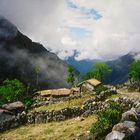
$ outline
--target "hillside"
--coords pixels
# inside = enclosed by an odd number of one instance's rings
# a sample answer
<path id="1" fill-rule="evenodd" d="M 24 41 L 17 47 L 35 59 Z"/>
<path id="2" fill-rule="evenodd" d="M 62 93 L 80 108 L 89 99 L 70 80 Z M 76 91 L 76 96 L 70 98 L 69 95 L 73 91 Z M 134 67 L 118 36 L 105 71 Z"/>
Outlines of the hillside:
<path id="1" fill-rule="evenodd" d="M 139 111 L 139 98 L 133 98 L 132 94 L 135 94 L 132 92 L 124 91 L 123 87 L 116 90 L 113 86 L 112 88 L 107 90 L 103 92 L 99 95 L 90 93 L 81 93 L 78 97 L 79 93 L 70 96 L 76 97 L 72 99 L 69 95 L 69 97 L 57 98 L 55 102 L 52 101 L 47 98 L 43 97 L 43 101 L 51 102 L 45 105 L 40 105 L 42 106 L 32 108 L 27 114 L 24 112 L 18 115 L 18 119 L 11 118 L 6 122 L 7 126 L 4 127 L 8 127 L 10 124 L 13 129 L 8 130 L 4 132 L 0 133 L 0 138 L 3 140 L 11 140 L 9 139 L 20 140 L 26 139 L 35 140 L 41 140 L 48 139 L 59 140 L 57 139 L 64 140 L 92 140 L 96 136 L 91 133 L 91 128 L 98 123 L 98 113 L 105 109 L 109 108 L 109 113 L 111 109 L 109 104 L 113 102 L 113 103 L 118 105 L 124 109 L 117 122 L 117 128 L 116 126 L 116 122 L 114 128 L 112 125 L 110 130 L 105 132 L 104 137 L 107 135 L 107 137 L 111 135 L 111 138 L 106 140 L 114 140 L 113 138 L 119 137 L 124 132 L 125 139 L 134 139 L 139 140 L 140 136 L 136 134 L 139 133 L 140 129 L 139 127 L 135 127 L 135 125 L 139 120 L 137 112 L 132 112 L 134 111 L 129 109 L 136 109 L 136 111 Z M 121 132 L 117 135 L 110 133 L 112 129 Z M 100 133 L 99 128 L 95 129 L 97 134 Z M 26 116 L 27 122 L 22 123 Z M 101 124 L 104 129 L 104 125 L 106 126 L 102 121 Z M 4 128 L 2 122 L 0 129 Z M 122 118 L 125 126 L 121 125 L 122 123 Z M 97 137 L 97 140 L 103 138 Z M 139 96 L 139 92 L 135 93 Z M 117 116 L 113 116 L 113 118 L 116 117 Z M 113 111 L 115 110 L 113 107 Z M 113 119 L 113 123 L 115 120 Z M 121 121 L 121 123 L 118 122 Z"/>
<path id="2" fill-rule="evenodd" d="M 133 62 L 136 55 L 137 54 L 128 53 L 130 54 L 127 54 L 115 60 L 109 61 L 104 62 L 109 65 L 112 70 L 112 73 L 105 82 L 107 84 L 119 84 L 124 82 L 128 80 L 128 75 L 127 77 L 128 72 L 128 68 L 129 64 L 131 64 Z M 100 60 L 85 60 L 77 61 L 72 57 L 68 59 L 67 62 L 68 63 L 74 66 L 77 70 L 81 72 L 81 74 L 85 74 L 92 66 L 92 65 L 98 61 Z"/>
<path id="3" fill-rule="evenodd" d="M 51 88 L 66 87 L 70 86 L 66 83 L 65 79 L 67 74 L 67 64 L 63 61 L 58 58 L 55 54 L 50 52 L 42 45 L 38 43 L 34 42 L 26 36 L 21 33 L 14 25 L 7 20 L 2 17 L 0 17 L 0 82 L 7 78 L 11 79 L 16 78 L 23 82 L 27 85 L 32 86 L 37 86 L 38 82 L 41 88 L 47 88 L 45 87 Z"/>

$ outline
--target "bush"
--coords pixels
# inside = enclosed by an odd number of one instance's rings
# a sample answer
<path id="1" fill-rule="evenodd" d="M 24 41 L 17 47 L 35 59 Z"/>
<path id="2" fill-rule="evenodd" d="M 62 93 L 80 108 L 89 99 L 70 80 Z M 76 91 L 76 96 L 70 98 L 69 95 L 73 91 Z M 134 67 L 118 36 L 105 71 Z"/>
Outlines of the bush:
<path id="1" fill-rule="evenodd" d="M 8 80 L 8 79 L 4 81 L 3 82 L 1 87 L 0 85 L 0 104 L 9 103 L 7 102 L 12 102 L 20 100 L 25 96 L 24 93 L 26 92 L 26 88 L 25 87 L 20 81 L 16 79 L 12 80 Z"/>
<path id="2" fill-rule="evenodd" d="M 31 107 L 31 106 L 34 102 L 33 98 L 32 98 L 28 96 L 24 98 L 23 101 L 23 102 L 27 108 Z"/>
<path id="3" fill-rule="evenodd" d="M 91 134 L 95 137 L 95 139 L 99 140 L 104 139 L 104 138 L 111 130 L 114 125 L 120 121 L 122 113 L 123 113 L 123 109 L 121 105 L 117 103 L 113 102 L 108 103 L 110 104 L 110 106 L 100 111 L 99 111 L 97 115 L 98 119 L 96 123 L 92 125 L 91 130 L 90 129 Z"/>
<path id="4" fill-rule="evenodd" d="M 108 90 L 108 88 L 104 86 L 99 86 L 96 88 L 95 89 L 96 94 L 100 94 L 103 90 L 104 91 Z"/>

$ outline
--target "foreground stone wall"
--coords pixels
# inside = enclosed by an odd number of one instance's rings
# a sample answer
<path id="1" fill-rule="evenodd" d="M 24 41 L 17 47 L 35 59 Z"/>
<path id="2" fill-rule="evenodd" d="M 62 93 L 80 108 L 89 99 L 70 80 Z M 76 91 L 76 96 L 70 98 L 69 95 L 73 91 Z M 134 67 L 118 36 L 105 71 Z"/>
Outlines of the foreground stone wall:
<path id="1" fill-rule="evenodd" d="M 120 122 L 121 123 L 116 124 L 113 128 L 111 133 L 110 133 L 106 136 L 105 140 L 140 140 L 140 106 L 139 104 L 135 107 L 137 108 L 130 108 L 132 109 L 122 114 L 122 118 Z"/>
<path id="2" fill-rule="evenodd" d="M 102 93 L 94 98 L 87 101 L 86 100 L 82 107 L 66 108 L 56 111 L 50 111 L 46 110 L 46 111 L 33 112 L 27 113 L 23 112 L 18 114 L 17 116 L 11 115 L 11 117 L 4 119 L 1 121 L 0 122 L 0 131 L 4 131 L 9 129 L 12 128 L 25 124 L 43 123 L 47 123 L 53 121 L 64 121 L 64 120 L 80 116 L 82 116 L 86 117 L 97 112 L 97 111 L 102 109 L 106 107 L 108 107 L 110 99 L 109 101 L 107 98 L 107 97 L 113 95 L 111 94 L 116 94 L 116 93 L 115 89 L 114 91 L 107 91 Z M 140 102 L 135 100 L 124 97 L 120 98 L 113 99 L 114 102 L 117 102 L 124 106 L 125 110 L 128 110 L 133 107 L 136 107 L 140 105 Z"/>

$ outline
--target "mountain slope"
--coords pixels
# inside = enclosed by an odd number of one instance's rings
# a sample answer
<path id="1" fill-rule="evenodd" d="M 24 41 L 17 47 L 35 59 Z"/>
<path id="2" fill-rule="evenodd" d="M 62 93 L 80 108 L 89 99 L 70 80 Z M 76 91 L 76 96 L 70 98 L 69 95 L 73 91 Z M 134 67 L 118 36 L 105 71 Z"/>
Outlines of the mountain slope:
<path id="1" fill-rule="evenodd" d="M 128 67 L 134 60 L 133 56 L 130 54 L 126 54 L 128 55 L 125 55 L 115 60 L 106 62 L 106 63 L 111 67 L 112 71 L 111 75 L 107 78 L 105 82 L 108 83 L 114 84 L 123 83 L 127 81 L 128 79 Z"/>
<path id="2" fill-rule="evenodd" d="M 20 80 L 26 84 L 27 85 L 34 86 L 34 87 L 39 84 L 40 88 L 51 88 L 66 87 L 70 86 L 66 83 L 65 79 L 67 74 L 67 64 L 63 61 L 58 58 L 55 54 L 48 51 L 44 48 L 41 44 L 33 42 L 27 37 L 18 31 L 18 29 L 11 23 L 7 20 L 1 17 L 0 18 L 0 82 L 7 78 L 16 78 Z"/>
<path id="3" fill-rule="evenodd" d="M 128 54 L 123 56 L 115 60 L 104 62 L 107 64 L 111 67 L 112 71 L 112 74 L 106 79 L 105 83 L 108 84 L 117 84 L 122 83 L 128 80 L 128 68 L 129 64 L 131 64 L 133 62 L 136 55 L 134 53 L 130 53 Z M 88 60 L 77 61 L 72 57 L 68 59 L 67 62 L 68 63 L 72 65 L 78 70 L 82 73 L 80 74 L 85 74 L 92 66 L 92 65 L 98 61 L 100 60 L 93 60 L 89 61 L 91 60 L 86 61 Z"/>

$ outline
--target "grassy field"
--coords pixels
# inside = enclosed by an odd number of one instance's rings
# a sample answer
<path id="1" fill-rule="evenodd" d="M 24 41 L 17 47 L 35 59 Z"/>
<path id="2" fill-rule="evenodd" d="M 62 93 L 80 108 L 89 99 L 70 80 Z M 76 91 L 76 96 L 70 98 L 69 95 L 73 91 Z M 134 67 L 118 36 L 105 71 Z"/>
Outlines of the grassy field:
<path id="1" fill-rule="evenodd" d="M 84 133 L 89 133 L 90 128 L 92 124 L 96 122 L 96 118 L 95 116 L 91 116 L 89 117 L 84 119 L 80 117 L 81 118 L 76 118 L 68 120 L 61 122 L 54 122 L 45 124 L 41 124 L 29 125 L 24 126 L 11 130 L 5 132 L 0 134 L 0 140 L 74 140 L 77 136 L 77 134 Z"/>
<path id="2" fill-rule="evenodd" d="M 18 128 L 10 130 L 0 134 L 0 140 L 51 140 L 74 140 L 76 139 L 78 134 L 85 133 L 89 133 L 90 128 L 92 124 L 96 122 L 96 120 L 97 120 L 95 115 L 94 115 L 83 119 L 82 117 L 70 119 L 62 122 L 54 122 L 43 124 L 38 124 L 28 125 L 22 126 Z M 89 99 L 94 98 L 94 96 L 89 94 L 86 94 L 81 97 L 82 98 L 75 99 L 68 101 L 63 101 L 55 103 L 50 103 L 49 105 L 45 106 L 38 107 L 31 110 L 30 111 L 52 110 L 59 110 L 63 108 L 70 107 L 81 107 L 85 101 Z M 115 98 L 119 95 L 113 95 L 109 98 Z M 83 140 L 85 139 L 81 139 L 79 140 Z"/>
<path id="3" fill-rule="evenodd" d="M 87 94 L 83 95 L 81 98 L 75 99 L 68 101 L 62 101 L 55 103 L 50 103 L 49 105 L 45 106 L 38 107 L 31 110 L 29 111 L 34 111 L 49 110 L 59 110 L 63 108 L 70 107 L 81 107 L 86 100 L 93 98 L 93 95 Z"/>

